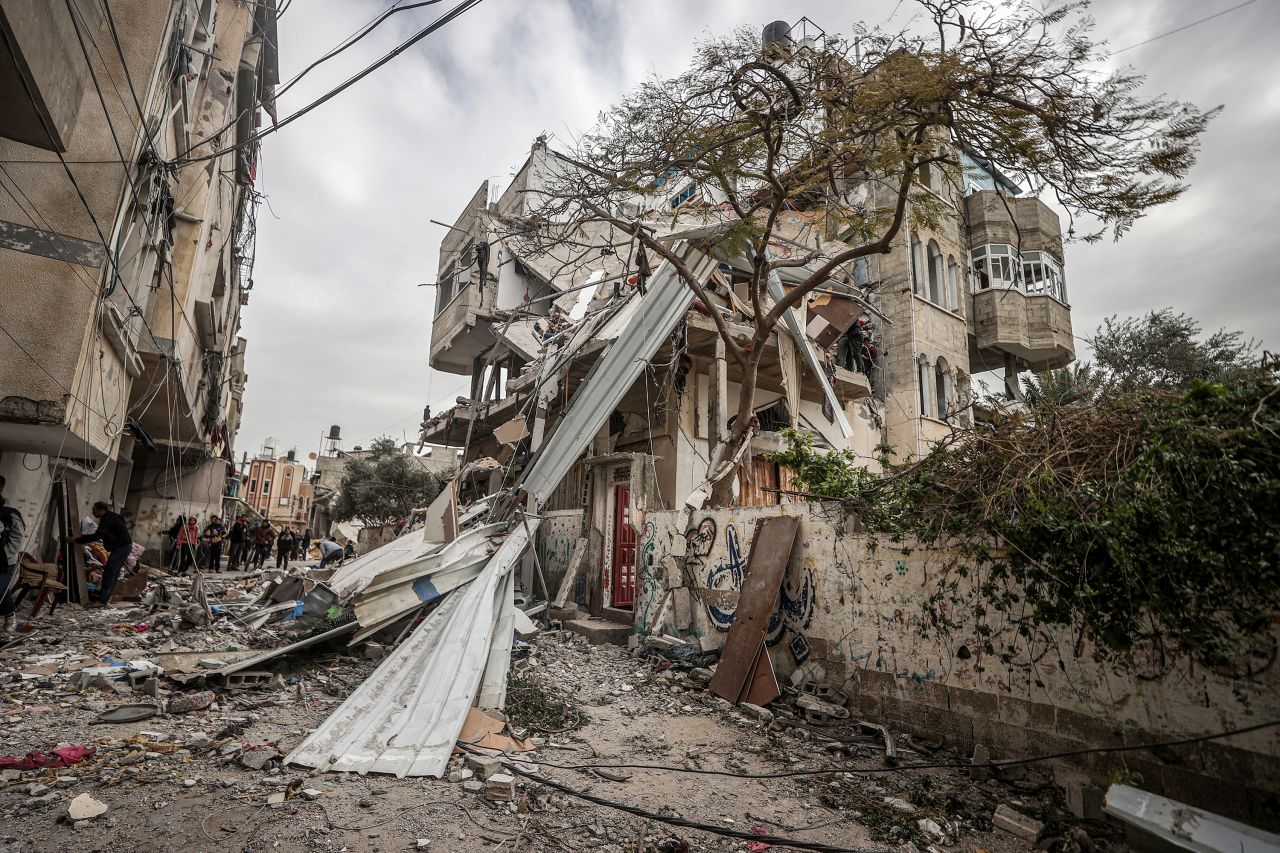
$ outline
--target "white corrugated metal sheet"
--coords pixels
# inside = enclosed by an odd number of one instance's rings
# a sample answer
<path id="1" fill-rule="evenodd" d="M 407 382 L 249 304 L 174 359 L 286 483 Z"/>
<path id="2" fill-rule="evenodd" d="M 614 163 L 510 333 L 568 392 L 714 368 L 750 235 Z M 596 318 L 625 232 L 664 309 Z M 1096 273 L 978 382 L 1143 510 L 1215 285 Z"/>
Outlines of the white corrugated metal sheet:
<path id="1" fill-rule="evenodd" d="M 538 525 L 535 519 L 514 528 L 474 581 L 447 594 L 439 606 L 322 725 L 289 754 L 285 762 L 327 770 L 362 773 L 386 773 L 398 776 L 442 776 L 477 692 L 482 696 L 482 706 L 500 707 L 505 694 L 505 680 L 512 638 L 509 628 L 512 603 L 512 571 Z"/>

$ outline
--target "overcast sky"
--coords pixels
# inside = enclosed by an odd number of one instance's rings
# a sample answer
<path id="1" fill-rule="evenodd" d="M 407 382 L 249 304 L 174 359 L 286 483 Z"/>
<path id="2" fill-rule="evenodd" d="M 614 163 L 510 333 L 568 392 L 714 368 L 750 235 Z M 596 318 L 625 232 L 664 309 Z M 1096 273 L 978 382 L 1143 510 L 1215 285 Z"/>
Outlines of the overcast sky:
<path id="1" fill-rule="evenodd" d="M 279 451 L 314 452 L 327 425 L 340 424 L 346 449 L 385 434 L 414 441 L 424 402 L 439 412 L 468 386 L 465 378 L 428 369 L 433 290 L 416 284 L 435 281 L 437 248 L 444 231 L 427 220 L 452 221 L 483 179 L 505 185 L 540 132 L 562 140 L 590 126 L 596 114 L 648 75 L 681 71 L 700 35 L 806 15 L 829 32 L 848 32 L 857 13 L 870 23 L 906 24 L 915 11 L 912 0 L 642 0 L 488 0 L 326 104 L 264 142 L 259 188 L 269 197 L 260 214 L 255 287 L 243 315 L 249 379 L 237 452 L 257 453 L 267 436 L 277 437 Z M 1280 218 L 1280 171 L 1274 151 L 1280 132 L 1279 2 L 1263 0 L 1115 57 L 1149 74 L 1149 91 L 1227 109 L 1211 126 L 1188 194 L 1143 220 L 1119 243 L 1067 247 L 1067 277 L 1076 335 L 1088 336 L 1104 317 L 1169 306 L 1199 318 L 1206 328 L 1237 328 L 1275 347 L 1280 300 L 1274 257 Z M 294 0 L 279 24 L 281 71 L 285 80 L 393 4 L 390 0 Z M 1119 50 L 1235 5 L 1240 0 L 1109 0 L 1094 5 L 1099 34 Z M 455 1 L 399 13 L 345 55 L 312 73 L 280 101 L 281 116 L 306 103 L 392 48 Z"/>

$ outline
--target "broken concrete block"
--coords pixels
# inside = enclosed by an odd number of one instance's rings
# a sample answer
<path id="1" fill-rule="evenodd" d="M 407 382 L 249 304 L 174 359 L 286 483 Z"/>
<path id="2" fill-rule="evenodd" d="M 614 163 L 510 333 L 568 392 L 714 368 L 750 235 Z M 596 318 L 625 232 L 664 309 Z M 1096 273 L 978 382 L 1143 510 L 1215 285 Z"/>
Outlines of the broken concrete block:
<path id="1" fill-rule="evenodd" d="M 672 590 L 672 603 L 675 616 L 676 624 L 686 630 L 690 625 L 692 620 L 693 604 L 691 591 L 686 588 L 680 587 Z"/>
<path id="2" fill-rule="evenodd" d="M 462 784 L 463 789 L 469 793 L 479 793 L 485 789 L 485 783 L 475 779 L 464 781 Z"/>
<path id="3" fill-rule="evenodd" d="M 573 620 L 577 618 L 579 614 L 578 608 L 576 604 L 571 603 L 561 607 L 552 607 L 549 611 L 549 618 L 553 621 L 563 622 Z"/>
<path id="4" fill-rule="evenodd" d="M 109 808 L 107 804 L 97 800 L 88 794 L 81 794 L 72 800 L 68 806 L 67 818 L 73 821 L 91 820 L 107 812 Z"/>
<path id="5" fill-rule="evenodd" d="M 268 796 L 267 802 L 269 805 L 274 804 L 281 804 L 285 802 L 286 798 L 286 793 L 283 791 L 273 793 Z"/>
<path id="6" fill-rule="evenodd" d="M 708 684 L 711 680 L 713 675 L 713 671 L 707 668 L 699 667 L 689 671 L 688 676 L 690 680 L 703 685 Z"/>
<path id="7" fill-rule="evenodd" d="M 995 809 L 992 820 L 995 826 L 1017 837 L 1032 841 L 1036 840 L 1043 829 L 1042 823 L 1018 812 L 1007 805 L 1001 804 Z"/>
<path id="8" fill-rule="evenodd" d="M 481 781 L 486 781 L 503 770 L 500 758 L 478 755 L 467 755 L 467 766 Z"/>
<path id="9" fill-rule="evenodd" d="M 300 790 L 300 796 L 309 801 L 314 801 L 320 799 L 323 795 L 322 791 L 315 789 L 308 789 Z"/>
<path id="10" fill-rule="evenodd" d="M 275 753 L 269 749 L 256 749 L 244 752 L 238 760 L 241 765 L 252 770 L 262 770 L 271 760 L 275 758 Z"/>
<path id="11" fill-rule="evenodd" d="M 500 773 L 489 777 L 485 783 L 484 792 L 485 797 L 491 800 L 506 802 L 514 801 L 515 797 L 514 776 L 504 773 Z"/>
<path id="12" fill-rule="evenodd" d="M 27 791 L 28 795 L 34 797 L 41 796 L 49 790 L 49 786 L 44 784 L 34 782 L 27 785 Z"/>
<path id="13" fill-rule="evenodd" d="M 1081 780 L 1072 779 L 1066 782 L 1064 789 L 1066 803 L 1072 814 L 1078 818 L 1093 820 L 1104 820 L 1103 808 L 1105 793 L 1101 787 L 1089 784 Z"/>
<path id="14" fill-rule="evenodd" d="M 379 660 L 385 657 L 386 651 L 385 647 L 381 644 L 374 642 L 365 642 L 362 648 L 362 654 L 365 659 L 372 660 Z"/>
<path id="15" fill-rule="evenodd" d="M 463 768 L 449 772 L 448 781 L 455 784 L 464 782 L 474 777 L 474 772 L 468 768 Z"/>
<path id="16" fill-rule="evenodd" d="M 774 714 L 766 708 L 747 702 L 743 702 L 739 704 L 739 709 L 746 715 L 767 725 L 772 722 L 774 718 Z"/>

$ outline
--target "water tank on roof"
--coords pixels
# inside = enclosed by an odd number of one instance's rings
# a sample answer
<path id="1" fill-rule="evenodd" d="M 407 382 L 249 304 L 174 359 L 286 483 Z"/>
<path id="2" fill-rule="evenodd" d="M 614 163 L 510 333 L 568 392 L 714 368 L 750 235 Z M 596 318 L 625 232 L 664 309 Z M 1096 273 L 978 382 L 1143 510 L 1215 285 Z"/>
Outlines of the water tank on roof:
<path id="1" fill-rule="evenodd" d="M 334 441 L 340 440 L 340 425 L 332 425 L 329 430 L 328 439 Z"/>
<path id="2" fill-rule="evenodd" d="M 287 458 L 289 462 L 296 462 L 296 449 L 292 449 L 287 452 Z"/>
<path id="3" fill-rule="evenodd" d="M 790 58 L 793 48 L 793 42 L 789 34 L 791 27 L 786 21 L 777 20 L 768 24 L 764 27 L 762 38 L 762 56 L 767 61 L 784 61 Z"/>

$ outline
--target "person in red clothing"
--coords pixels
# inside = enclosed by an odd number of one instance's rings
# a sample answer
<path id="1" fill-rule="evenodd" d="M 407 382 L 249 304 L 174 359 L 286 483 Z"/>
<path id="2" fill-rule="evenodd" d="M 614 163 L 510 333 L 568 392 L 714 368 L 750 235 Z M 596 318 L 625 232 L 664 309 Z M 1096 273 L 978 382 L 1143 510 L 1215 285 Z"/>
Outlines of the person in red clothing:
<path id="1" fill-rule="evenodd" d="M 177 574 L 185 574 L 187 570 L 196 564 L 196 551 L 200 538 L 200 533 L 196 517 L 190 515 L 179 529 L 176 541 L 179 556 L 177 567 Z"/>

